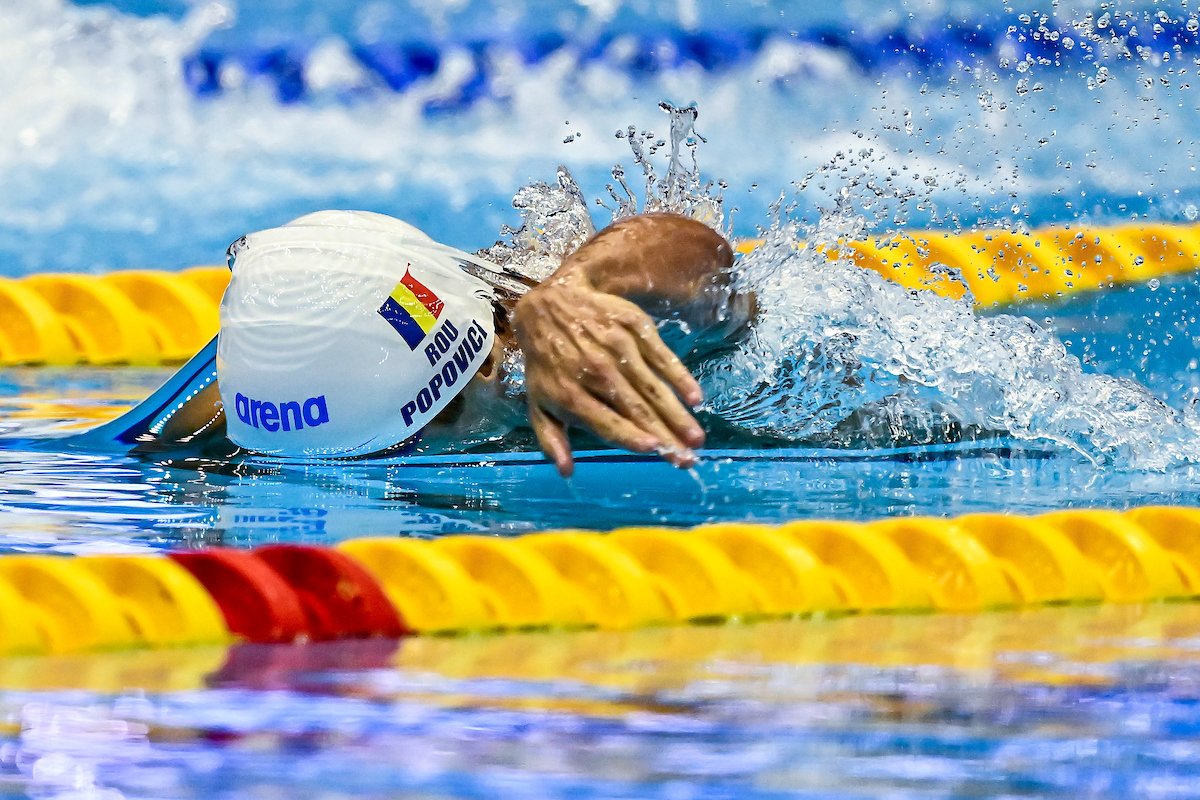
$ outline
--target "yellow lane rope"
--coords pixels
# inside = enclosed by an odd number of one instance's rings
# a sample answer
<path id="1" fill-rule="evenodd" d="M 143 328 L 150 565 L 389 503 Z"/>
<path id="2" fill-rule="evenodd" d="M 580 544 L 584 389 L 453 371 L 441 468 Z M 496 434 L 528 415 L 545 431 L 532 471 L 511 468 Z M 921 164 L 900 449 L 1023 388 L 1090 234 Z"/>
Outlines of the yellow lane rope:
<path id="1" fill-rule="evenodd" d="M 903 231 L 885 236 L 841 243 L 838 253 L 826 252 L 827 257 L 848 260 L 912 289 L 926 289 L 958 300 L 969 287 L 977 305 L 984 308 L 1028 301 L 1052 300 L 1076 293 L 1143 281 L 1200 268 L 1200 224 L 1147 223 L 1113 226 L 1052 226 L 1025 233 L 996 230 L 963 231 Z M 761 239 L 741 241 L 738 250 L 746 254 L 761 244 Z M 959 270 L 963 282 L 952 279 L 939 265 Z"/>
<path id="2" fill-rule="evenodd" d="M 776 526 L 728 522 L 689 529 L 638 527 L 603 533 L 563 530 L 508 537 L 457 535 L 431 540 L 390 537 L 351 539 L 331 548 L 275 544 L 247 552 L 216 548 L 161 556 L 0 555 L 0 655 L 59 653 L 252 641 L 282 641 L 533 630 L 621 630 L 678 624 L 915 612 L 972 612 L 1062 604 L 1139 603 L 1200 598 L 1200 508 L 1144 507 L 1128 511 L 1066 510 L 1030 517 L 980 513 L 957 518 L 893 518 L 864 523 L 805 520 Z"/>
<path id="3" fill-rule="evenodd" d="M 951 278 L 938 264 L 957 269 L 980 307 L 1047 299 L 1194 270 L 1200 265 L 1200 224 L 1144 223 L 1101 227 L 1053 226 L 1022 234 L 999 230 L 902 232 L 883 237 L 842 243 L 838 253 L 825 253 L 875 271 L 904 286 L 958 298 L 965 293 L 964 283 Z M 224 267 L 197 267 L 177 272 L 142 270 L 119 271 L 102 275 L 44 274 L 17 279 L 0 278 L 0 365 L 134 364 L 145 365 L 181 363 L 206 343 L 217 330 L 217 306 L 230 277 Z M 738 244 L 741 252 L 751 252 L 760 242 L 751 239 Z"/>

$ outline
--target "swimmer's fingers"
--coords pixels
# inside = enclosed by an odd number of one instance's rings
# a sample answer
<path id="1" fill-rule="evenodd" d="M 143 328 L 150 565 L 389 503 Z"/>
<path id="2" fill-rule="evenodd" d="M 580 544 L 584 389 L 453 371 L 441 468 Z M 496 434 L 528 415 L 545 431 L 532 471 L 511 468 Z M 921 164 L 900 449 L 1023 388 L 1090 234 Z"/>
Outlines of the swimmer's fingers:
<path id="1" fill-rule="evenodd" d="M 638 344 L 642 357 L 652 370 L 663 378 L 680 398 L 693 407 L 703 402 L 703 394 L 699 384 L 680 360 L 663 341 L 651 317 L 636 305 L 624 299 L 619 299 L 618 320 Z"/>
<path id="2" fill-rule="evenodd" d="M 579 423 L 604 440 L 616 446 L 636 452 L 649 453 L 661 448 L 663 444 L 653 433 L 645 430 L 608 405 L 585 391 L 579 391 L 572 399 L 570 407 L 571 415 Z M 671 454 L 663 454 L 669 460 L 673 460 Z"/>
<path id="3" fill-rule="evenodd" d="M 617 446 L 637 452 L 650 452 L 661 446 L 658 437 L 641 429 L 593 396 L 579 384 L 559 384 L 559 391 L 545 392 L 530 391 L 529 411 L 531 424 L 541 449 L 554 464 L 563 478 L 572 476 L 574 464 L 571 448 L 564 419 L 585 428 L 601 438 Z M 689 466 L 695 459 L 688 460 L 685 454 L 679 453 L 667 459 L 684 466 Z"/>
<path id="4" fill-rule="evenodd" d="M 651 438 L 652 446 L 646 449 L 656 449 L 664 459 L 676 466 L 689 467 L 695 464 L 695 455 L 690 448 L 690 442 L 677 435 L 659 415 L 643 393 L 639 392 L 620 372 L 614 369 L 605 379 L 601 386 L 590 389 L 598 400 L 639 431 Z M 678 403 L 665 384 L 660 391 Z M 703 434 L 697 424 L 695 433 L 702 438 Z M 587 424 L 594 425 L 593 420 L 589 419 Z M 606 434 L 609 441 L 616 441 Z"/>
<path id="5" fill-rule="evenodd" d="M 626 334 L 624 340 L 613 345 L 621 374 L 611 382 L 613 398 L 617 407 L 645 429 L 657 432 L 665 427 L 669 434 L 658 433 L 664 444 L 685 448 L 702 446 L 705 438 L 703 430 L 669 384 L 647 364 L 641 352 L 639 341 Z"/>
<path id="6" fill-rule="evenodd" d="M 574 464 L 571 448 L 565 425 L 537 405 L 530 403 L 529 410 L 531 425 L 542 451 L 555 465 L 561 477 L 568 478 L 573 474 Z"/>
<path id="7" fill-rule="evenodd" d="M 606 296 L 604 304 L 604 313 L 595 323 L 584 328 L 585 335 L 577 339 L 580 384 L 625 419 L 656 440 L 654 447 L 671 463 L 685 468 L 695 463 L 695 456 L 690 448 L 703 443 L 705 433 L 677 397 L 673 384 L 700 392 L 690 374 L 663 343 L 649 316 L 635 305 L 621 298 Z M 649 346 L 660 364 L 667 364 L 667 369 L 659 371 L 648 365 L 643 349 Z M 661 352 L 653 349 L 655 343 L 662 348 Z"/>
<path id="8" fill-rule="evenodd" d="M 652 370 L 663 377 L 678 396 L 691 407 L 699 406 L 703 401 L 703 393 L 698 383 L 681 361 L 663 341 L 653 323 L 647 316 L 634 330 L 643 358 Z"/>
<path id="9" fill-rule="evenodd" d="M 569 453 L 569 447 L 563 423 L 577 425 L 618 446 L 639 452 L 659 451 L 668 462 L 681 467 L 691 467 L 696 461 L 689 445 L 692 440 L 677 435 L 655 410 L 654 404 L 624 376 L 617 355 L 588 340 L 583 346 L 573 352 L 575 368 L 558 369 L 553 377 L 540 375 L 527 385 L 530 407 L 530 417 L 543 450 L 563 470 L 563 459 L 558 452 Z M 630 363 L 639 362 L 643 380 L 656 382 L 659 386 L 650 392 L 679 405 L 670 388 L 653 376 L 641 360 L 634 343 L 629 342 L 633 353 Z M 679 411 L 702 439 L 703 433 L 680 405 Z"/>
<path id="10" fill-rule="evenodd" d="M 665 444 L 660 436 L 643 428 L 610 405 L 596 396 L 585 386 L 577 382 L 564 380 L 546 391 L 538 393 L 539 400 L 535 402 L 531 396 L 531 409 L 537 407 L 540 413 L 545 413 L 563 422 L 585 428 L 611 444 L 636 452 L 648 453 L 663 448 Z M 685 454 L 663 454 L 675 463 L 689 463 Z"/>
<path id="11" fill-rule="evenodd" d="M 639 307 L 623 298 L 564 284 L 548 283 L 533 290 L 518 303 L 513 327 L 526 356 L 526 387 L 531 423 L 543 451 L 566 477 L 573 468 L 566 426 L 582 426 L 613 445 L 637 452 L 661 451 L 664 458 L 677 466 L 691 466 L 696 459 L 690 448 L 703 442 L 703 432 L 679 399 L 695 404 L 701 401 L 700 389 L 688 371 L 662 341 L 651 319 Z"/>

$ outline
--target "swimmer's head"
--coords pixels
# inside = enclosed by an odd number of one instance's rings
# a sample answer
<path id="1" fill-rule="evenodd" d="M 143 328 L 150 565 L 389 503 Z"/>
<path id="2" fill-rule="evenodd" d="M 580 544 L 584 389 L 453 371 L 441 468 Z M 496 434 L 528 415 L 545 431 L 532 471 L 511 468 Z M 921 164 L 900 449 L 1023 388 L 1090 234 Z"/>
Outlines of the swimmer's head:
<path id="1" fill-rule="evenodd" d="M 412 438 L 462 391 L 488 358 L 495 338 L 490 285 L 462 269 L 469 255 L 437 243 L 416 228 L 387 216 L 365 212 L 326 211 L 307 215 L 284 226 L 248 235 L 230 247 L 232 278 L 221 305 L 221 327 L 217 357 L 218 379 L 231 441 L 260 453 L 297 456 L 354 456 L 377 452 Z"/>

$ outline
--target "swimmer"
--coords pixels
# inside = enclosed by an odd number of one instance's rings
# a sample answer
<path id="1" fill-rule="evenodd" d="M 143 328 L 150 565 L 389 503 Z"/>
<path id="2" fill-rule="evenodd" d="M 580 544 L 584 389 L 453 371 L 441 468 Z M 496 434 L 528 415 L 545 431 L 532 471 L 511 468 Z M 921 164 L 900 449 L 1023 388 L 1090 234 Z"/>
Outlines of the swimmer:
<path id="1" fill-rule="evenodd" d="M 216 380 L 189 392 L 137 440 L 149 448 L 223 438 L 249 451 L 282 456 L 350 457 L 458 451 L 499 441 L 523 425 L 564 478 L 574 470 L 570 429 L 579 429 L 620 448 L 642 453 L 656 452 L 677 467 L 691 467 L 706 435 L 692 412 L 703 400 L 700 386 L 684 364 L 740 338 L 755 314 L 754 296 L 736 291 L 732 284 L 733 249 L 721 235 L 699 222 L 676 214 L 646 214 L 621 220 L 590 239 L 539 284 L 479 258 L 440 244 L 405 222 L 370 212 L 324 211 L 302 217 L 281 227 L 248 235 L 229 248 L 233 277 L 221 305 L 221 329 L 216 348 Z"/>

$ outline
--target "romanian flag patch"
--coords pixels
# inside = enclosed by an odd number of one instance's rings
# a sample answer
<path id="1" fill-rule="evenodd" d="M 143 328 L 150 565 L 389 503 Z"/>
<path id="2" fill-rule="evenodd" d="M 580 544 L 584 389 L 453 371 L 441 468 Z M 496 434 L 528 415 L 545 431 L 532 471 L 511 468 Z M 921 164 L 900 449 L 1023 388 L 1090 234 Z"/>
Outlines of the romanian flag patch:
<path id="1" fill-rule="evenodd" d="M 411 275 L 407 269 L 403 278 L 393 289 L 389 296 L 379 308 L 378 312 L 402 337 L 412 350 L 416 350 L 424 338 L 435 325 L 443 309 L 443 302 L 435 293 Z"/>

